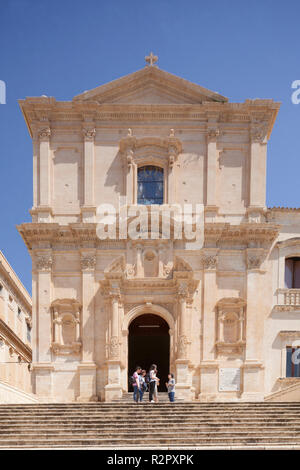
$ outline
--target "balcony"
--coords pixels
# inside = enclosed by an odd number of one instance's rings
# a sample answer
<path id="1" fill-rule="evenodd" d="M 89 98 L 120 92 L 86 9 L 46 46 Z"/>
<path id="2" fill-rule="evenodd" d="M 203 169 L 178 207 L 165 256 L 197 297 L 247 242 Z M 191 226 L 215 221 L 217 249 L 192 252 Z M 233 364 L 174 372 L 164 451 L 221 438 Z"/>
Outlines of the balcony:
<path id="1" fill-rule="evenodd" d="M 290 289 L 278 289 L 277 294 L 277 300 L 278 298 L 277 305 L 274 307 L 279 311 L 292 311 L 299 310 L 300 312 L 300 289 L 292 288 Z"/>

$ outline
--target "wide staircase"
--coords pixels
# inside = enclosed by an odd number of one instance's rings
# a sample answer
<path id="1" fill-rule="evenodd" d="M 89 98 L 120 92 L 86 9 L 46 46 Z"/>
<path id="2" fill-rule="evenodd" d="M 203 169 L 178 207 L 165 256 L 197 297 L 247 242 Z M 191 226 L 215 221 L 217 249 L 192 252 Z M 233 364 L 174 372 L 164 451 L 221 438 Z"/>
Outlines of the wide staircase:
<path id="1" fill-rule="evenodd" d="M 117 403 L 104 403 L 0 405 L 0 448 L 102 448 L 111 449 L 146 448 L 150 449 L 215 448 L 296 448 L 300 448 L 300 403 L 213 403 L 183 402 L 167 403 L 165 394 L 157 404 L 151 404 L 146 401 L 139 405 L 125 399 Z"/>

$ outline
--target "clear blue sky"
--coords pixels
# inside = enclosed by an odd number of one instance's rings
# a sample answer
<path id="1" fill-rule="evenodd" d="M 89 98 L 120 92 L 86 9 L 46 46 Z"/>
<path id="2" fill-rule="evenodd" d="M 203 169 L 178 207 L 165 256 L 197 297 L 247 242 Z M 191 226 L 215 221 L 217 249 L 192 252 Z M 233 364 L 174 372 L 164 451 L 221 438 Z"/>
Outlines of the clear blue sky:
<path id="1" fill-rule="evenodd" d="M 159 67 L 224 95 L 232 101 L 243 101 L 247 98 L 272 98 L 283 103 L 269 143 L 268 159 L 267 206 L 279 205 L 293 207 L 299 206 L 300 143 L 299 139 L 300 121 L 300 105 L 291 104 L 291 83 L 300 78 L 299 41 L 300 2 L 273 0 L 232 1 L 172 0 L 0 0 L 0 79 L 7 83 L 7 105 L 0 105 L 1 205 L 0 248 L 27 288 L 31 293 L 31 259 L 15 225 L 31 220 L 28 211 L 32 205 L 32 151 L 31 140 L 17 102 L 20 98 L 45 94 L 61 100 L 70 100 L 76 94 L 140 69 L 144 66 L 144 56 L 152 50 L 159 56 Z"/>

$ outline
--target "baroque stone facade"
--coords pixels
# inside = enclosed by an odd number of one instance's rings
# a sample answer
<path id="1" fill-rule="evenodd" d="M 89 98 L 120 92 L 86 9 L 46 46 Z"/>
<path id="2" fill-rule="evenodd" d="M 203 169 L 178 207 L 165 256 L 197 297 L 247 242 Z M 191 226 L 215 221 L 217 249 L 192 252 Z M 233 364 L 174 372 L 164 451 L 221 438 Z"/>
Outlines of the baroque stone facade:
<path id="1" fill-rule="evenodd" d="M 280 104 L 268 99 L 246 100 L 242 103 L 231 103 L 223 96 L 161 70 L 155 64 L 157 57 L 150 56 L 144 69 L 74 97 L 71 102 L 60 102 L 51 97 L 37 97 L 21 100 L 20 105 L 33 141 L 34 176 L 32 222 L 17 227 L 33 259 L 33 369 L 34 390 L 40 401 L 72 401 L 111 400 L 119 397 L 127 390 L 130 326 L 135 319 L 150 314 L 162 317 L 169 325 L 169 370 L 176 374 L 177 396 L 204 401 L 261 400 L 280 389 L 279 379 L 285 377 L 286 348 L 292 339 L 281 332 L 292 330 L 299 340 L 300 297 L 294 288 L 286 289 L 284 283 L 285 258 L 300 256 L 300 210 L 266 208 L 266 163 L 267 145 Z M 200 204 L 204 206 L 204 242 L 201 246 L 192 240 L 174 238 L 175 221 L 169 238 L 162 238 L 159 224 L 156 238 L 131 239 L 120 223 L 116 228 L 117 240 L 101 239 L 97 232 L 97 208 L 102 204 L 112 204 L 118 208 L 120 197 L 126 200 L 127 207 L 135 207 L 138 201 L 138 177 L 140 169 L 148 166 L 160 168 L 163 203 L 168 204 Z"/>

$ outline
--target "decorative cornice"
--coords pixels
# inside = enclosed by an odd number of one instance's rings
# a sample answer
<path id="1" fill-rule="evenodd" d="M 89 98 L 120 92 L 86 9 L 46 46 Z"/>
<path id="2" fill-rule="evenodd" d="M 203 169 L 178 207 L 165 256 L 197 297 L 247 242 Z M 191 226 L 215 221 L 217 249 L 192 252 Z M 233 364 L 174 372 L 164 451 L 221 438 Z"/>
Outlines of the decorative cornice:
<path id="1" fill-rule="evenodd" d="M 31 362 L 32 360 L 32 352 L 31 348 L 21 341 L 21 340 L 13 331 L 4 321 L 0 319 L 0 337 L 2 337 L 4 341 L 5 341 L 12 347 L 16 354 L 21 356 L 22 357 L 23 357 L 26 362 Z"/>
<path id="2" fill-rule="evenodd" d="M 0 252 L 0 276 L 1 282 L 7 290 L 11 292 L 16 301 L 22 308 L 25 314 L 31 317 L 32 313 L 32 302 L 31 298 L 29 294 L 10 265 L 1 251 Z"/>
<path id="3" fill-rule="evenodd" d="M 170 136 L 164 139 L 153 136 L 146 137 L 142 138 L 137 138 L 129 134 L 128 136 L 120 140 L 119 145 L 120 151 L 124 156 L 127 160 L 127 164 L 131 164 L 135 156 L 136 151 L 143 148 L 150 147 L 154 147 L 159 149 L 165 153 L 170 157 L 172 157 L 170 162 L 171 166 L 182 151 L 182 144 L 180 140 L 173 136 Z"/>
<path id="4" fill-rule="evenodd" d="M 295 330 L 289 330 L 291 331 L 285 330 L 283 330 L 279 332 L 279 336 L 286 338 L 295 339 L 299 339 L 300 341 L 300 329 L 299 331 Z"/>
<path id="5" fill-rule="evenodd" d="M 67 248 L 81 247 L 87 243 L 94 248 L 99 248 L 109 246 L 113 249 L 117 247 L 123 249 L 125 245 L 123 240 L 113 240 L 103 241 L 98 238 L 96 233 L 97 223 L 71 223 L 65 226 L 55 223 L 25 223 L 17 227 L 29 251 L 36 250 L 41 250 L 41 245 L 46 244 L 52 247 L 59 246 L 63 246 Z M 278 235 L 280 226 L 268 223 L 261 224 L 257 223 L 243 223 L 239 225 L 232 225 L 225 223 L 205 223 L 205 241 L 217 245 L 222 242 L 235 241 L 241 243 L 258 245 L 273 242 Z"/>

